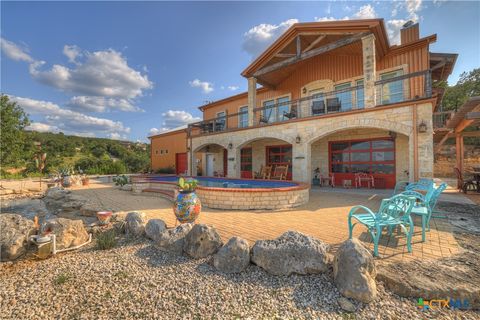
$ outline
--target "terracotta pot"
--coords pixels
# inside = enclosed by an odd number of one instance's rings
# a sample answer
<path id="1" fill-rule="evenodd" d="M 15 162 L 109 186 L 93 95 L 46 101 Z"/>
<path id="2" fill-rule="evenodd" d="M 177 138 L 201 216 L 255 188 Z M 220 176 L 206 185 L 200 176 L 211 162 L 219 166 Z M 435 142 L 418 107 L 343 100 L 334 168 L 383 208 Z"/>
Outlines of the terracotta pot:
<path id="1" fill-rule="evenodd" d="M 82 185 L 84 186 L 88 186 L 89 184 L 89 178 L 85 178 L 83 179 L 82 180 Z"/>
<path id="2" fill-rule="evenodd" d="M 69 176 L 64 176 L 62 179 L 62 186 L 65 187 L 70 187 L 71 185 L 71 177 Z"/>
<path id="3" fill-rule="evenodd" d="M 107 225 L 110 221 L 112 214 L 112 212 L 110 211 L 100 211 L 102 212 L 97 212 L 97 214 L 96 215 L 98 220 L 101 225 Z"/>
<path id="4" fill-rule="evenodd" d="M 180 191 L 177 195 L 174 204 L 173 208 L 175 215 L 177 219 L 180 223 L 190 223 L 195 221 L 198 217 L 201 211 L 201 202 L 200 200 L 194 191 L 190 192 Z"/>

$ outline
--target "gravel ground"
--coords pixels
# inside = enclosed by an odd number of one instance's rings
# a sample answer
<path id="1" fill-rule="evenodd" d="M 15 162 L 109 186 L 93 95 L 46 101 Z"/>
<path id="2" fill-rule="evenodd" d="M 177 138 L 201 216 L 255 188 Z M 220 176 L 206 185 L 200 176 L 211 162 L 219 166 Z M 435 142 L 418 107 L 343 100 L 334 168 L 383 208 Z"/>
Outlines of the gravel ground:
<path id="1" fill-rule="evenodd" d="M 205 260 L 194 260 L 183 257 L 176 257 L 158 251 L 148 240 L 136 242 L 126 242 L 111 250 L 103 251 L 96 250 L 93 244 L 80 251 L 61 254 L 43 261 L 22 261 L 0 264 L 0 319 L 7 319 L 301 319 L 480 319 L 480 314 L 474 312 L 442 310 L 423 313 L 417 310 L 414 300 L 400 298 L 388 292 L 379 283 L 379 299 L 368 305 L 356 304 L 358 312 L 352 315 L 341 311 L 336 301 L 340 296 L 328 275 L 278 277 L 269 275 L 256 266 L 250 266 L 246 272 L 236 275 L 226 275 L 219 273 Z"/>

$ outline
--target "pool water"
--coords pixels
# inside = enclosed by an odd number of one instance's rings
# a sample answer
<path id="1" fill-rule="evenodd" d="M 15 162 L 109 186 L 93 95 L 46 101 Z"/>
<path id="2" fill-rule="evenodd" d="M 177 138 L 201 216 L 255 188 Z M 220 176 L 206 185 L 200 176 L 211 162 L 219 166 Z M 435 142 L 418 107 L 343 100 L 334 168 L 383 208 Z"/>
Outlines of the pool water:
<path id="1" fill-rule="evenodd" d="M 221 188 L 283 188 L 294 187 L 298 185 L 298 184 L 292 182 L 280 181 L 248 180 L 240 179 L 233 179 L 210 177 L 195 177 L 196 180 L 198 180 L 200 186 L 208 187 Z M 178 182 L 178 177 L 174 176 L 155 176 L 150 178 L 150 180 L 161 182 Z"/>

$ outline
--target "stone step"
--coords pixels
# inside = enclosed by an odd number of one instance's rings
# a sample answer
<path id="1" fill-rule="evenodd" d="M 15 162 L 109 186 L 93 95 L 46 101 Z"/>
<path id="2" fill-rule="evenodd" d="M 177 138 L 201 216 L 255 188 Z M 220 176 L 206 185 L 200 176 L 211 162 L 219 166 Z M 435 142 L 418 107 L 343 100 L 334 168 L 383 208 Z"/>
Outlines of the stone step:
<path id="1" fill-rule="evenodd" d="M 153 195 L 157 195 L 168 200 L 173 201 L 174 201 L 174 191 L 172 190 L 166 190 L 154 188 L 147 188 L 142 191 L 142 193 L 150 194 Z"/>

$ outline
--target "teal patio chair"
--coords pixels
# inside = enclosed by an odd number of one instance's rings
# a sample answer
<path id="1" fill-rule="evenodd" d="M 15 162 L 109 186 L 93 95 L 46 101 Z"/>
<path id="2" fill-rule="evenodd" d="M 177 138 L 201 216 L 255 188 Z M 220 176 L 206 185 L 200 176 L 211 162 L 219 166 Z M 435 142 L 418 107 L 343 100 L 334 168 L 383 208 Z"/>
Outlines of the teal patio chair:
<path id="1" fill-rule="evenodd" d="M 408 190 L 402 193 L 404 195 L 416 198 L 416 203 L 412 209 L 411 213 L 421 217 L 422 223 L 422 242 L 425 242 L 426 236 L 426 231 L 430 231 L 430 220 L 438 199 L 441 194 L 447 187 L 447 183 L 443 183 L 437 188 L 432 188 L 424 195 L 418 192 L 412 190 Z"/>
<path id="2" fill-rule="evenodd" d="M 432 179 L 429 179 L 423 178 L 416 182 L 400 181 L 396 183 L 393 193 L 393 195 L 399 194 L 404 191 L 417 191 L 419 191 L 417 190 L 429 192 L 428 191 L 433 189 L 434 187 L 434 183 Z"/>
<path id="3" fill-rule="evenodd" d="M 370 209 L 364 206 L 356 206 L 351 209 L 348 216 L 349 238 L 351 239 L 354 226 L 358 223 L 362 224 L 366 226 L 374 242 L 374 256 L 378 256 L 378 244 L 383 228 L 388 228 L 389 233 L 390 235 L 394 227 L 400 227 L 404 232 L 407 238 L 407 248 L 410 253 L 412 251 L 411 242 L 414 226 L 410 214 L 415 202 L 415 198 L 400 194 L 387 199 L 382 200 L 380 208 L 377 213 L 372 212 Z M 352 224 L 352 219 L 358 220 L 357 222 Z"/>

